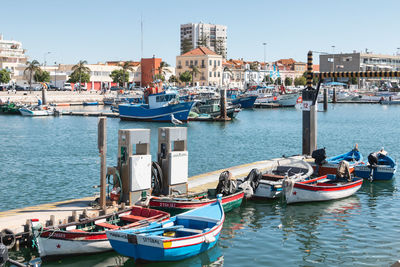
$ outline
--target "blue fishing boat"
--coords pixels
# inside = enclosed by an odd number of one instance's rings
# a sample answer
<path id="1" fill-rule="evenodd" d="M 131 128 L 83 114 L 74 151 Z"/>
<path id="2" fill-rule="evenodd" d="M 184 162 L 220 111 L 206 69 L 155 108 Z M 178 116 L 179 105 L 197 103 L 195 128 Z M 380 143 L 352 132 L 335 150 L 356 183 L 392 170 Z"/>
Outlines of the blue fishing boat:
<path id="1" fill-rule="evenodd" d="M 223 224 L 225 217 L 222 205 L 221 197 L 219 196 L 217 201 L 209 205 L 189 211 L 173 217 L 166 221 L 159 223 L 154 223 L 143 229 L 137 230 L 127 230 L 107 231 L 107 236 L 114 250 L 121 254 L 135 259 L 136 260 L 140 259 L 150 261 L 177 261 L 197 255 L 213 247 L 218 240 Z"/>
<path id="2" fill-rule="evenodd" d="M 162 93 L 153 94 L 148 96 L 148 104 L 120 104 L 118 108 L 121 120 L 155 121 L 162 122 L 170 122 L 172 113 L 177 120 L 185 122 L 188 120 L 188 116 L 194 102 L 185 102 L 179 101 L 177 94 L 174 92 L 160 92 Z"/>
<path id="3" fill-rule="evenodd" d="M 255 102 L 257 98 L 257 96 L 253 95 L 240 95 L 238 89 L 230 89 L 228 90 L 227 91 L 227 97 L 232 104 L 232 105 L 236 105 L 240 104 L 240 108 L 247 109 L 253 108 Z"/>
<path id="4" fill-rule="evenodd" d="M 344 160 L 349 163 L 350 172 L 353 173 L 354 171 L 354 167 L 362 163 L 363 157 L 359 150 L 357 144 L 356 147 L 350 151 L 346 153 L 334 157 L 326 158 L 325 160 L 325 149 L 321 149 L 314 151 L 312 156 L 315 160 L 315 162 L 311 164 L 313 167 L 316 174 L 320 176 L 331 174 L 336 174 L 337 168 L 340 162 Z"/>
<path id="5" fill-rule="evenodd" d="M 354 173 L 355 171 L 355 176 L 366 179 L 375 180 L 391 180 L 396 172 L 397 165 L 393 158 L 387 155 L 387 152 L 382 149 L 380 151 L 372 153 L 368 156 L 368 163 L 363 163 L 359 165 L 355 166 Z"/>
<path id="6" fill-rule="evenodd" d="M 95 102 L 83 102 L 83 105 L 86 106 L 98 105 L 99 104 L 96 100 Z"/>

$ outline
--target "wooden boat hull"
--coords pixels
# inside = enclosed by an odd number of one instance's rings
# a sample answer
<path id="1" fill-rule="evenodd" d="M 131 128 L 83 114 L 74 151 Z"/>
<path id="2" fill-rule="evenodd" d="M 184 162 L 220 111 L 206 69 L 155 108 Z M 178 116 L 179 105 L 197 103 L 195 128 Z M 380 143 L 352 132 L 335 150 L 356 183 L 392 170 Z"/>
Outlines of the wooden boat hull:
<path id="1" fill-rule="evenodd" d="M 285 195 L 286 201 L 289 205 L 291 203 L 302 202 L 325 201 L 337 199 L 344 198 L 354 194 L 356 192 L 361 188 L 363 180 L 355 178 L 352 182 L 348 182 L 333 184 L 329 184 L 325 183 L 321 184 L 313 185 L 312 182 L 323 179 L 327 180 L 327 176 L 323 176 L 317 178 L 302 182 L 296 182 L 291 190 L 289 189 L 285 189 Z"/>
<path id="2" fill-rule="evenodd" d="M 318 166 L 317 165 L 313 163 L 312 166 L 315 174 L 319 175 L 320 176 L 328 175 L 330 174 L 335 175 L 337 171 L 338 164 L 329 164 L 329 163 Z M 356 165 L 350 164 L 349 169 L 351 174 L 352 173 L 354 172 L 354 166 Z"/>
<path id="3" fill-rule="evenodd" d="M 172 199 L 163 199 L 154 197 L 150 198 L 149 207 L 152 208 L 168 212 L 172 215 L 179 214 L 190 210 L 208 205 L 217 201 L 217 199 L 210 199 L 206 201 L 175 201 Z M 236 193 L 222 198 L 222 204 L 224 212 L 228 212 L 240 206 L 242 202 L 245 192 L 241 191 Z"/>
<path id="4" fill-rule="evenodd" d="M 185 213 L 172 218 L 170 221 L 155 228 L 147 229 L 143 231 L 115 231 L 107 232 L 107 235 L 114 250 L 121 254 L 135 259 L 136 260 L 140 259 L 148 261 L 176 261 L 185 259 L 199 254 L 206 251 L 215 246 L 219 238 L 225 217 L 221 203 L 217 202 L 211 204 Z M 185 227 L 180 229 L 170 230 L 174 227 Z M 170 236 L 168 231 L 173 231 L 173 236 Z"/>
<path id="5" fill-rule="evenodd" d="M 169 218 L 169 214 L 162 212 L 138 207 L 116 213 L 102 216 L 85 222 L 84 225 L 89 225 L 99 230 L 90 232 L 79 229 L 83 224 L 77 223 L 72 223 L 64 226 L 59 226 L 55 229 L 51 228 L 46 228 L 43 230 L 35 233 L 35 238 L 38 250 L 41 257 L 49 257 L 84 254 L 90 254 L 104 252 L 112 249 L 106 235 L 105 229 L 128 229 L 146 227 L 151 221 L 164 220 Z M 108 223 L 107 219 L 117 219 L 116 215 L 118 215 L 119 220 L 126 220 L 126 225 L 119 227 Z M 147 215 L 139 216 L 132 211 L 136 210 L 142 210 L 148 214 Z"/>

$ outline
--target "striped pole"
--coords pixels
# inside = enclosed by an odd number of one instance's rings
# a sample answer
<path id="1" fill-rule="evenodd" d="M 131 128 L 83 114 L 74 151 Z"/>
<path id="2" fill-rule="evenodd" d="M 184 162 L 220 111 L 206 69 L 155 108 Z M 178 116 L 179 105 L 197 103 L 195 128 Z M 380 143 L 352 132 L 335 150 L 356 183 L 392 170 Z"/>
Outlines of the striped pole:
<path id="1" fill-rule="evenodd" d="M 336 78 L 340 77 L 347 78 L 352 78 L 352 77 L 356 78 L 383 77 L 400 77 L 400 71 L 366 71 L 364 72 L 330 72 L 312 73 L 313 78 L 314 77 L 320 77 L 321 79 L 328 78 Z M 308 80 L 308 75 L 307 78 Z"/>
<path id="2" fill-rule="evenodd" d="M 308 52 L 307 61 L 307 87 L 308 89 L 312 89 L 313 71 L 313 56 L 312 51 L 310 51 Z"/>

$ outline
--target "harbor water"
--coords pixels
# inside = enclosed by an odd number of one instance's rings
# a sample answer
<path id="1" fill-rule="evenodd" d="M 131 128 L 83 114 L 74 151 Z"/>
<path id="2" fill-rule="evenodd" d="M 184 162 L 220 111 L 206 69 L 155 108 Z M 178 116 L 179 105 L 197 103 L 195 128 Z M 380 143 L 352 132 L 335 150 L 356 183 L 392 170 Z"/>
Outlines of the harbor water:
<path id="1" fill-rule="evenodd" d="M 355 195 L 345 199 L 320 203 L 310 203 L 286 205 L 280 199 L 272 200 L 244 201 L 241 207 L 227 214 L 221 237 L 216 247 L 198 256 L 175 263 L 152 263 L 145 266 L 373 266 L 388 266 L 400 258 L 400 220 L 398 215 L 400 195 L 397 189 L 400 182 L 396 173 L 395 180 L 387 182 L 373 182 L 365 181 L 360 191 Z M 92 187 L 99 184 L 99 169 L 100 161 L 97 148 L 97 118 L 68 116 L 35 118 L 18 116 L 0 116 L 0 184 L 3 193 L 0 197 L 0 211 L 92 195 L 97 191 Z M 302 112 L 295 109 L 272 109 L 268 110 L 243 110 L 233 122 L 189 122 L 188 129 L 189 176 L 232 166 L 262 160 L 301 153 L 302 129 Z M 384 146 L 391 156 L 398 160 L 400 156 L 398 131 L 400 127 L 400 107 L 366 104 L 336 104 L 329 106 L 329 112 L 318 112 L 318 147 L 326 147 L 328 157 L 347 152 L 357 143 L 364 157 Z M 118 129 L 135 128 L 150 128 L 152 137 L 151 150 L 154 160 L 157 152 L 157 128 L 172 125 L 163 123 L 124 122 L 110 117 L 107 121 L 108 138 L 107 166 L 116 165 Z M 42 266 L 135 266 L 134 261 L 111 252 L 98 255 L 68 258 L 53 262 L 45 262 Z M 30 251 L 13 252 L 14 257 L 30 258 Z"/>

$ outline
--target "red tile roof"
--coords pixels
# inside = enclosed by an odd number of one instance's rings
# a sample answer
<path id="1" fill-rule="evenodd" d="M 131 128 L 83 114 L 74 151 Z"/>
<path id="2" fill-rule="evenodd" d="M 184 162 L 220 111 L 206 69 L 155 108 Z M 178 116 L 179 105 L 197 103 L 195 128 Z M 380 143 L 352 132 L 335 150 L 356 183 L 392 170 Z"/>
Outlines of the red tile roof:
<path id="1" fill-rule="evenodd" d="M 201 46 L 186 53 L 181 55 L 182 56 L 188 56 L 205 55 L 218 55 L 215 52 L 206 47 Z"/>

